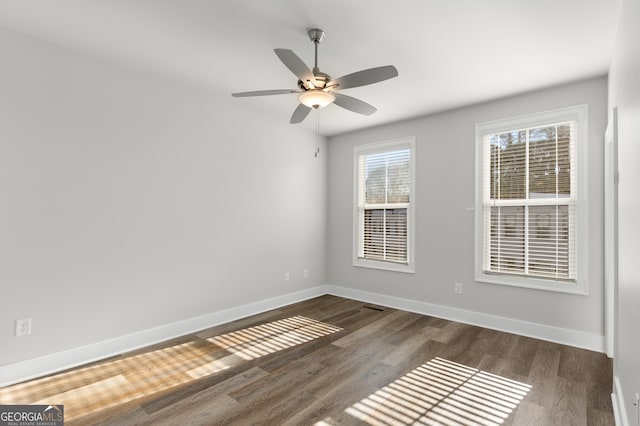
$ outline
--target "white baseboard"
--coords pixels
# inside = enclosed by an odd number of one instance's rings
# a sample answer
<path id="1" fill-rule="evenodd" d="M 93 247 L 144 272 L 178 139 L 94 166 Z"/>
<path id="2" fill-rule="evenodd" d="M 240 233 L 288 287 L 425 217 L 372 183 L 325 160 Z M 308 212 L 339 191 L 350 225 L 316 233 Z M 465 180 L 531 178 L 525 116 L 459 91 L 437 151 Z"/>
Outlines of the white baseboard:
<path id="1" fill-rule="evenodd" d="M 218 325 L 319 296 L 327 294 L 326 286 L 318 286 L 312 288 L 220 311 L 116 338 L 36 358 L 18 362 L 0 367 L 0 386 L 5 386 L 67 369 L 151 345 Z"/>
<path id="2" fill-rule="evenodd" d="M 628 426 L 629 422 L 627 416 L 621 387 L 618 376 L 614 376 L 614 392 L 611 394 L 613 410 L 615 421 L 616 426 Z"/>
<path id="3" fill-rule="evenodd" d="M 386 306 L 463 323 L 525 336 L 604 353 L 604 336 L 568 329 L 561 328 L 503 317 L 423 302 L 359 290 L 332 285 L 328 285 L 326 290 L 329 294 Z"/>
<path id="4" fill-rule="evenodd" d="M 387 306 L 408 311 L 521 335 L 602 352 L 604 351 L 604 337 L 587 333 L 454 308 L 332 285 L 322 285 L 316 287 L 220 311 L 101 342 L 10 364 L 0 367 L 0 386 L 5 386 L 67 369 L 144 347 L 211 327 L 326 294 L 330 294 L 343 297 Z"/>

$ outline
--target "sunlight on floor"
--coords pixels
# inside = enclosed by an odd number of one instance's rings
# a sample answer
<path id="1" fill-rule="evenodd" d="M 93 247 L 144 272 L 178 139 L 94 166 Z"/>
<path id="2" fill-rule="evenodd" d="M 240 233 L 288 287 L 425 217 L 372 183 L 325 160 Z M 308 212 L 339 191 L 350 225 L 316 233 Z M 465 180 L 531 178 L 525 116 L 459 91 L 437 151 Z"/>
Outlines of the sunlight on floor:
<path id="1" fill-rule="evenodd" d="M 296 346 L 342 330 L 338 327 L 301 316 L 297 316 L 236 331 L 207 339 L 209 341 L 246 361 L 262 357 L 272 353 Z M 201 377 L 209 374 L 218 368 L 215 361 L 192 370 L 187 373 L 194 378 Z"/>
<path id="2" fill-rule="evenodd" d="M 531 389 L 530 385 L 472 368 L 440 358 L 434 358 L 373 394 L 348 408 L 345 412 L 370 425 L 407 425 L 412 424 L 458 426 L 469 426 L 473 425 L 494 426 L 501 425 L 513 411 Z M 332 424 L 330 419 L 326 419 L 322 424 Z"/>
<path id="3" fill-rule="evenodd" d="M 162 349 L 119 358 L 10 386 L 0 388 L 0 404 L 56 404 L 65 406 L 65 420 L 69 420 L 162 392 L 233 367 L 255 358 L 263 356 L 329 335 L 343 329 L 301 316 L 296 316 L 214 337 L 209 339 L 178 344 Z"/>
<path id="4" fill-rule="evenodd" d="M 211 361 L 212 351 L 193 342 L 188 342 L 158 350 L 105 362 L 14 385 L 0 389 L 0 404 L 47 404 L 52 403 L 65 405 L 65 419 L 69 420 L 93 411 L 101 410 L 183 384 L 191 380 L 184 372 L 201 364 L 203 359 Z M 227 368 L 222 363 L 218 369 Z"/>
<path id="5" fill-rule="evenodd" d="M 241 330 L 208 339 L 212 343 L 230 351 L 246 360 L 255 359 L 274 352 L 298 345 L 342 330 L 341 328 L 300 316 L 289 318 Z"/>

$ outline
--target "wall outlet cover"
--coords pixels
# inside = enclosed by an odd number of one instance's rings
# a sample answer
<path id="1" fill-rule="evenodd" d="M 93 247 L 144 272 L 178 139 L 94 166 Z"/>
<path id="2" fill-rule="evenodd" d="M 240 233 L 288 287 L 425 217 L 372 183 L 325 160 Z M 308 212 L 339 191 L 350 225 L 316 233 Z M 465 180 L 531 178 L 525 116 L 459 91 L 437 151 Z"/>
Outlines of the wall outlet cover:
<path id="1" fill-rule="evenodd" d="M 20 319 L 16 320 L 16 331 L 15 329 L 16 336 L 20 336 L 29 335 L 31 334 L 31 318 L 23 318 L 25 319 Z"/>

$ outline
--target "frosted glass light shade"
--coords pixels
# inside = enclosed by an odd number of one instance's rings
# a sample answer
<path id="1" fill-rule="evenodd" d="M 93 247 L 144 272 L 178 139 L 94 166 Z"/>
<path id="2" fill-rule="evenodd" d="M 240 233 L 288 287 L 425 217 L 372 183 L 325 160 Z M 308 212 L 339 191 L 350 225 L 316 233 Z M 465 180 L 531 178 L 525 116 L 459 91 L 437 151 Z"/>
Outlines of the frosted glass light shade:
<path id="1" fill-rule="evenodd" d="M 298 100 L 303 104 L 310 108 L 318 109 L 327 106 L 335 100 L 335 96 L 331 93 L 318 89 L 312 89 L 299 94 Z"/>

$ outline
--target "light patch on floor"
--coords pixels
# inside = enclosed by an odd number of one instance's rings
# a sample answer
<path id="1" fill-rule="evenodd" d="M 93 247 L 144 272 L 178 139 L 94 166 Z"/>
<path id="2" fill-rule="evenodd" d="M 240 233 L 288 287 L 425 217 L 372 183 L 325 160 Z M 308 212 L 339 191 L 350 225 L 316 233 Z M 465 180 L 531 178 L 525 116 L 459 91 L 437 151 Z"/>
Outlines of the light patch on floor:
<path id="1" fill-rule="evenodd" d="M 530 385 L 509 379 L 437 357 L 415 369 L 371 395 L 347 408 L 346 413 L 370 425 L 423 425 L 470 426 L 474 425 L 491 426 L 501 425 L 515 409 L 531 389 Z M 331 424 L 329 420 L 317 424 Z"/>

